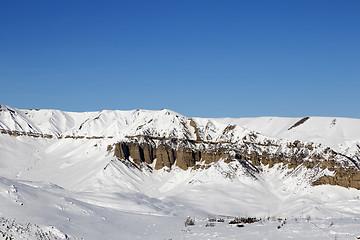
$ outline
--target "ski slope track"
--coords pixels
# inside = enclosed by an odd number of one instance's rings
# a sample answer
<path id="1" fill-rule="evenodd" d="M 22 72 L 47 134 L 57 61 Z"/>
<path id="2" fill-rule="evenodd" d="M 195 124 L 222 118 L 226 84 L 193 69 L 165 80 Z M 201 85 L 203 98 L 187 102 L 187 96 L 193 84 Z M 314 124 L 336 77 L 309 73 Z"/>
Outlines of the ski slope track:
<path id="1" fill-rule="evenodd" d="M 81 113 L 38 109 L 26 110 L 0 105 L 0 239 L 214 239 L 360 239 L 360 119 L 329 117 L 282 118 L 278 117 L 243 118 L 190 118 L 166 109 L 155 111 L 146 110 L 85 112 Z M 260 221 L 250 224 L 230 225 L 235 217 L 254 217 Z M 188 216 L 195 221 L 195 225 L 183 225 Z"/>

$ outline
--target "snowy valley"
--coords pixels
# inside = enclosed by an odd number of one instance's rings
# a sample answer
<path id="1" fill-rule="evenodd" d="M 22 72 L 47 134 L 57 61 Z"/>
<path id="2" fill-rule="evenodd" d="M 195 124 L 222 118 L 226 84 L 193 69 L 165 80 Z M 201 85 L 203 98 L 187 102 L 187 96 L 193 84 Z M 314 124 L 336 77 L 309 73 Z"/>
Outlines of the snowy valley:
<path id="1" fill-rule="evenodd" d="M 190 118 L 169 110 L 152 111 L 148 110 L 87 112 L 79 113 L 54 110 L 26 110 L 0 105 L 0 237 L 11 239 L 274 239 L 360 239 L 360 119 L 320 117 L 288 118 L 270 117 L 230 119 Z M 255 218 L 254 223 L 230 223 L 239 218 Z M 188 216 L 194 221 L 194 225 L 185 225 Z"/>

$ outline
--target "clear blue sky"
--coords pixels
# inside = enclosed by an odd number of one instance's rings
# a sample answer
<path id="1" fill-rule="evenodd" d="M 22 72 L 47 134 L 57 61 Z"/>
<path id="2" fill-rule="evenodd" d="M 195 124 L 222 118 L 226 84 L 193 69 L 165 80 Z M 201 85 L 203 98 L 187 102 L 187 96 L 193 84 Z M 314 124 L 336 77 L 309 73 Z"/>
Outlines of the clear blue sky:
<path id="1" fill-rule="evenodd" d="M 106 109 L 171 109 L 187 116 L 214 117 L 285 116 L 336 116 L 360 118 L 360 0 L 333 0 L 235 1 L 206 0 L 176 1 L 171 0 L 159 1 L 113 1 L 47 0 L 21 1 L 17 0 L 0 2 L 0 103 L 19 108 L 47 108 L 71 111 L 92 111 Z"/>

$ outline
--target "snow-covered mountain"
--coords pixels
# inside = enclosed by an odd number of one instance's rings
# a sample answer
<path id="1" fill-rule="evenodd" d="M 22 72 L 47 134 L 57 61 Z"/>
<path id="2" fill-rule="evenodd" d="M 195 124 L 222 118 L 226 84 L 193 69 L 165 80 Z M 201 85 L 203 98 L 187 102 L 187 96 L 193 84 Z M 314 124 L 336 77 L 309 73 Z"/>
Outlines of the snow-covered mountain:
<path id="1" fill-rule="evenodd" d="M 83 237 L 87 239 L 116 239 L 115 231 L 122 231 L 126 239 L 164 239 L 178 236 L 179 227 L 173 226 L 169 223 L 180 224 L 187 215 L 206 216 L 210 214 L 232 216 L 270 216 L 299 217 L 307 215 L 317 217 L 360 217 L 360 119 L 315 117 L 295 118 L 264 117 L 260 118 L 221 119 L 189 118 L 170 110 L 151 111 L 147 110 L 86 112 L 80 113 L 51 110 L 23 110 L 0 105 L 0 214 L 9 219 L 15 218 L 22 223 L 36 223 L 41 225 L 40 230 L 35 227 L 31 228 L 33 232 L 48 231 L 48 226 L 54 226 L 48 235 Z M 79 226 L 90 228 L 92 222 L 99 226 L 91 231 L 80 231 Z M 161 233 L 162 226 L 172 230 Z M 148 228 L 155 221 L 160 225 Z M 141 232 L 136 225 L 141 224 Z"/>
<path id="2" fill-rule="evenodd" d="M 284 140 L 320 143 L 339 152 L 353 154 L 359 150 L 360 132 L 360 119 L 321 117 L 287 118 L 273 117 L 245 118 L 227 118 L 217 119 L 195 118 L 190 119 L 182 115 L 166 109 L 158 111 L 143 110 L 123 111 L 110 111 L 88 112 L 65 112 L 57 110 L 46 110 L 36 109 L 26 110 L 13 108 L 0 104 L 0 131 L 16 131 L 22 134 L 27 133 L 49 135 L 59 138 L 67 136 L 78 137 L 82 136 L 89 137 L 111 137 L 121 140 L 128 136 L 136 136 L 141 135 L 145 136 L 160 137 L 194 140 L 213 141 L 211 142 L 227 141 L 230 136 L 240 138 L 251 132 L 259 133 L 263 136 Z M 230 133 L 225 137 L 224 130 L 230 126 L 236 126 L 236 134 Z"/>

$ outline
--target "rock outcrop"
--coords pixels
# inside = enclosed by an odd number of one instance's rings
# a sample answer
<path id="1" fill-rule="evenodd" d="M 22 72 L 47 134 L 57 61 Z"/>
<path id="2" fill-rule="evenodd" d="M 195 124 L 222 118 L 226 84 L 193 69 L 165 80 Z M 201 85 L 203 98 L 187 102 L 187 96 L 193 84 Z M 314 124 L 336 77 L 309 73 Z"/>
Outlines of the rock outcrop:
<path id="1" fill-rule="evenodd" d="M 289 142 L 285 144 L 279 144 L 269 141 L 264 142 L 248 141 L 246 140 L 255 138 L 247 137 L 244 141 L 233 143 L 216 143 L 196 140 L 198 141 L 171 139 L 165 139 L 140 136 L 130 138 L 126 141 L 122 141 L 115 144 L 114 155 L 119 158 L 131 161 L 141 168 L 144 164 L 151 165 L 157 170 L 164 168 L 171 168 L 176 166 L 184 170 L 190 169 L 195 170 L 208 168 L 211 164 L 222 159 L 226 162 L 238 161 L 251 168 L 261 172 L 262 167 L 267 165 L 270 168 L 276 164 L 281 163 L 291 169 L 303 166 L 310 170 L 316 168 L 318 178 L 312 180 L 312 185 L 329 184 L 360 189 L 360 170 L 357 166 L 340 154 L 328 148 L 324 148 L 315 144 L 303 143 L 299 141 Z"/>

